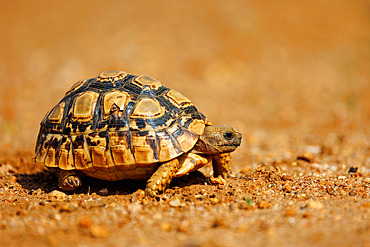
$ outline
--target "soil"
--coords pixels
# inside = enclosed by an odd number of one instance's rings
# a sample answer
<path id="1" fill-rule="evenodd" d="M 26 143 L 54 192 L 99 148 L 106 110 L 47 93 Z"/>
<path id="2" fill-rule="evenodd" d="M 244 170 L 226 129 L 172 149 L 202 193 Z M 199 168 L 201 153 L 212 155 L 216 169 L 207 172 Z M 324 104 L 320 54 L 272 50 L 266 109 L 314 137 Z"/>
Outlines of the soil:
<path id="1" fill-rule="evenodd" d="M 370 94 L 369 1 L 312 1 L 308 2 L 274 1 L 213 1 L 138 1 L 126 3 L 119 1 L 88 1 L 68 2 L 32 1 L 0 2 L 0 79 L 0 240 L 2 246 L 236 246 L 370 246 Z M 157 198 L 144 197 L 145 181 L 123 181 L 109 182 L 83 177 L 83 186 L 76 191 L 65 194 L 57 189 L 57 175 L 34 163 L 32 157 L 40 121 L 74 83 L 82 78 L 93 77 L 106 70 L 123 70 L 133 74 L 144 74 L 162 81 L 167 86 L 183 93 L 215 124 L 233 125 L 243 133 L 242 145 L 232 154 L 232 173 L 224 185 L 212 185 L 209 178 L 212 174 L 211 165 L 173 181 L 167 190 Z"/>

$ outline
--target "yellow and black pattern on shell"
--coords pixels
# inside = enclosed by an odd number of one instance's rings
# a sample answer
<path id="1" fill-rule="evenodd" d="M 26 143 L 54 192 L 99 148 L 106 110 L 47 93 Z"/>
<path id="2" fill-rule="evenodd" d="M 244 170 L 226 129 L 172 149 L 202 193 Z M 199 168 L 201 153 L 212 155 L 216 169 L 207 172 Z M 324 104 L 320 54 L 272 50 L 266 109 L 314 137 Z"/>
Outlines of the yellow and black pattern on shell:
<path id="1" fill-rule="evenodd" d="M 68 170 L 80 170 L 92 176 L 108 180 L 114 180 L 128 178 L 141 179 L 149 177 L 154 171 L 160 162 L 168 161 L 192 149 L 202 133 L 207 122 L 203 114 L 198 111 L 191 101 L 180 93 L 164 86 L 161 82 L 143 75 L 136 76 L 120 71 L 102 72 L 98 77 L 79 81 L 68 91 L 63 99 L 53 108 L 46 115 L 42 121 L 36 147 L 36 162 L 43 163 L 48 167 L 53 167 Z M 110 170 L 115 171 L 107 177 Z"/>

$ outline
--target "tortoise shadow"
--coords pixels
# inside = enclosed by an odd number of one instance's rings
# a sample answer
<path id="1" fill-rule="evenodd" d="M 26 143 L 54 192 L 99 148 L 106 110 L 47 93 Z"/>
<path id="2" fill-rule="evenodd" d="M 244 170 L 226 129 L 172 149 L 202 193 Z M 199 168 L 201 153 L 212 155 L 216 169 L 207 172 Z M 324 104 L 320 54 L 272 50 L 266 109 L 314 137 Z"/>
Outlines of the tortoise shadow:
<path id="1" fill-rule="evenodd" d="M 17 178 L 17 183 L 19 183 L 23 189 L 29 190 L 30 192 L 31 193 L 38 189 L 40 189 L 45 192 L 48 193 L 56 189 L 57 187 L 57 175 L 54 173 L 47 170 L 46 170 L 39 172 L 30 174 L 24 173 L 17 174 L 13 175 Z"/>
<path id="2" fill-rule="evenodd" d="M 65 193 L 70 194 L 88 194 L 95 193 L 102 196 L 117 195 L 127 195 L 132 194 L 138 190 L 145 190 L 147 180 L 130 180 L 108 181 L 87 177 L 82 177 L 82 186 L 75 190 Z M 58 190 L 58 178 L 56 173 L 45 169 L 44 171 L 31 174 L 16 174 L 17 181 L 23 188 L 29 190 L 31 194 L 38 189 L 40 189 L 46 193 L 49 193 L 54 190 Z M 168 188 L 180 187 L 181 188 L 192 185 L 199 184 L 204 184 L 208 179 L 203 173 L 196 171 L 179 178 L 174 178 Z"/>

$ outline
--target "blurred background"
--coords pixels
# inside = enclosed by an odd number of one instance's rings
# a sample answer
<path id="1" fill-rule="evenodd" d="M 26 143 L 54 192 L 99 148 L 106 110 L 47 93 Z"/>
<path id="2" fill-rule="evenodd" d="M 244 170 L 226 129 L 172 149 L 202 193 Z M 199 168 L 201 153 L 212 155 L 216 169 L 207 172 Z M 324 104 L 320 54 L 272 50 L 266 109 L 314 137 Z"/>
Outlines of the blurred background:
<path id="1" fill-rule="evenodd" d="M 172 1 L 165 0 L 107 1 L 9 1 L 2 0 L 0 7 L 0 157 L 15 156 L 32 157 L 40 122 L 46 112 L 58 102 L 75 82 L 81 79 L 94 77 L 105 70 L 122 70 L 136 75 L 143 74 L 160 80 L 167 86 L 183 93 L 215 124 L 233 125 L 242 131 L 244 137 L 242 147 L 235 152 L 235 160 L 241 161 L 257 151 L 264 150 L 271 155 L 281 155 L 302 145 L 328 144 L 338 137 L 348 137 L 355 145 L 356 141 L 369 146 L 370 102 L 370 27 L 369 0 L 346 1 L 339 0 L 311 1 L 206 0 Z"/>

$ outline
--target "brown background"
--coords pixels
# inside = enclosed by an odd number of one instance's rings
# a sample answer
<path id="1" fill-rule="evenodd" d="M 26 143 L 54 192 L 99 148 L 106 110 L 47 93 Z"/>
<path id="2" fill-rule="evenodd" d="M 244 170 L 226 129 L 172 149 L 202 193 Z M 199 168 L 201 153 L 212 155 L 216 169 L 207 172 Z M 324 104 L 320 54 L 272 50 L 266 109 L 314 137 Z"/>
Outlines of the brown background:
<path id="1" fill-rule="evenodd" d="M 369 177 L 370 161 L 369 155 L 370 125 L 370 30 L 369 1 L 348 1 L 336 0 L 316 1 L 218 1 L 147 1 L 0 1 L 0 164 L 12 164 L 18 174 L 33 170 L 31 160 L 40 122 L 46 112 L 60 100 L 73 83 L 83 78 L 95 77 L 104 70 L 121 70 L 134 74 L 144 74 L 160 80 L 167 86 L 183 93 L 215 124 L 225 124 L 235 126 L 243 133 L 243 144 L 233 155 L 233 169 L 236 174 L 240 171 L 254 171 L 259 164 L 275 163 L 285 159 L 292 159 L 301 152 L 312 150 L 306 147 L 329 147 L 333 156 L 328 164 L 343 167 L 332 175 L 345 175 L 349 167 L 357 166 L 363 178 Z M 368 184 L 365 188 L 365 199 L 368 200 Z M 27 170 L 19 164 L 18 159 L 27 165 Z M 309 170 L 302 168 L 303 174 Z"/>

